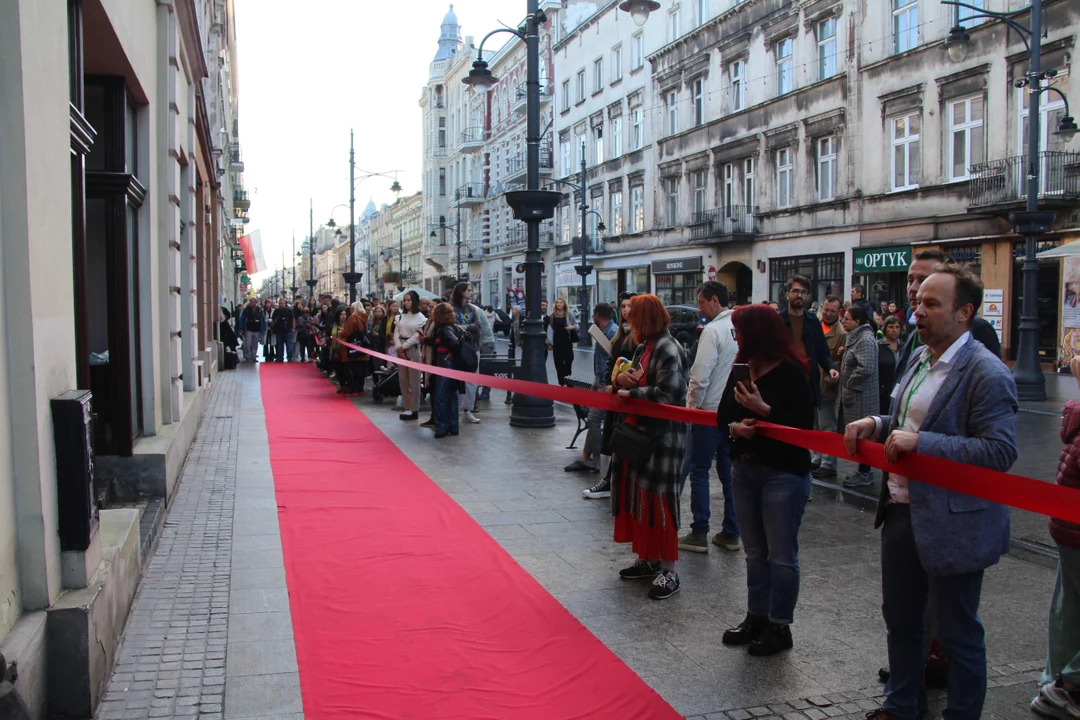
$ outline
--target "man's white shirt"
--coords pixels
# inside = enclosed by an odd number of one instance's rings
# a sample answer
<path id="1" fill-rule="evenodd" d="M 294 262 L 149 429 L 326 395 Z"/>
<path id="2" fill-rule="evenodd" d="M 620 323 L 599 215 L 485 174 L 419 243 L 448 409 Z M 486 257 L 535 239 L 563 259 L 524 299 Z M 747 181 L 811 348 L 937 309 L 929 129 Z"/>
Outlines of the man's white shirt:
<path id="1" fill-rule="evenodd" d="M 687 397 L 687 407 L 715 412 L 722 398 L 738 349 L 731 320 L 732 310 L 724 310 L 704 327 L 699 338 L 696 357 L 691 369 Z"/>

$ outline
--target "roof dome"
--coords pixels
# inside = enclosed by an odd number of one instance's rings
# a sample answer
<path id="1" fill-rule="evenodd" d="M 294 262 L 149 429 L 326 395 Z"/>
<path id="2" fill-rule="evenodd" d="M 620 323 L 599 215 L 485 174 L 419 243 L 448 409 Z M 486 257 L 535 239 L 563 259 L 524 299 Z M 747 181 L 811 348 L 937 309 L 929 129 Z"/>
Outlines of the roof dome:
<path id="1" fill-rule="evenodd" d="M 453 10 L 453 4 L 450 4 L 449 10 L 443 19 L 441 26 L 441 32 L 439 42 L 439 48 L 435 57 L 435 61 L 448 59 L 456 55 L 459 49 L 461 43 L 460 32 L 460 26 L 456 15 Z"/>
<path id="2" fill-rule="evenodd" d="M 361 220 L 366 220 L 377 214 L 377 210 L 376 206 L 373 201 L 370 199 L 364 210 L 361 216 Z"/>

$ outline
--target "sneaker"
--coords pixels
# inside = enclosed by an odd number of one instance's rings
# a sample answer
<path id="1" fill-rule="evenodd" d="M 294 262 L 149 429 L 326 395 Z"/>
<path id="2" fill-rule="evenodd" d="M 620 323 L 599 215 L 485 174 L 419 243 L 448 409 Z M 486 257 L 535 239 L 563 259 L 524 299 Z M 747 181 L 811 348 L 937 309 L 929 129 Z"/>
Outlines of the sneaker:
<path id="1" fill-rule="evenodd" d="M 610 480 L 604 479 L 592 487 L 584 490 L 582 492 L 583 497 L 587 499 L 601 499 L 610 497 Z"/>
<path id="2" fill-rule="evenodd" d="M 1060 674 L 1055 681 L 1041 687 L 1038 694 L 1031 703 L 1031 709 L 1038 714 L 1045 716 L 1072 720 L 1080 717 L 1080 691 L 1069 692 L 1065 688 Z"/>
<path id="3" fill-rule="evenodd" d="M 747 645 L 759 638 L 770 624 L 766 617 L 758 616 L 748 613 L 743 622 L 736 627 L 726 631 L 722 638 L 723 644 L 732 646 Z"/>
<path id="4" fill-rule="evenodd" d="M 659 562 L 654 564 L 642 559 L 640 559 L 632 565 L 619 571 L 620 577 L 624 579 L 638 579 L 656 576 L 661 570 L 661 566 Z"/>
<path id="5" fill-rule="evenodd" d="M 821 457 L 817 457 L 812 459 L 811 464 L 811 471 L 815 471 L 821 467 L 822 461 Z"/>
<path id="6" fill-rule="evenodd" d="M 464 414 L 465 421 L 472 424 L 478 424 L 482 421 L 474 415 L 472 411 L 466 411 Z"/>
<path id="7" fill-rule="evenodd" d="M 707 532 L 699 533 L 690 532 L 679 540 L 679 549 L 698 553 L 708 553 L 709 549 L 708 537 Z"/>
<path id="8" fill-rule="evenodd" d="M 422 427 L 434 427 L 434 419 L 430 418 L 424 422 L 419 425 Z"/>
<path id="9" fill-rule="evenodd" d="M 717 532 L 712 539 L 712 543 L 717 546 L 732 551 L 737 551 L 741 549 L 741 544 L 740 540 L 737 536 L 733 536 L 723 532 Z"/>
<path id="10" fill-rule="evenodd" d="M 599 472 L 599 465 L 593 461 L 586 461 L 579 458 L 564 468 L 564 472 Z"/>
<path id="11" fill-rule="evenodd" d="M 822 466 L 812 472 L 812 476 L 817 479 L 833 479 L 837 477 L 837 472 L 835 468 Z"/>
<path id="12" fill-rule="evenodd" d="M 505 404 L 509 405 L 513 403 L 513 398 L 512 394 L 507 394 L 506 399 L 505 397 L 504 404 Z"/>
<path id="13" fill-rule="evenodd" d="M 844 480 L 842 484 L 844 488 L 855 488 L 864 487 L 872 485 L 874 481 L 872 471 L 863 472 L 855 471 Z"/>
<path id="14" fill-rule="evenodd" d="M 678 575 L 673 571 L 664 571 L 659 574 L 652 583 L 648 596 L 650 599 L 659 600 L 666 599 L 679 592 L 680 588 L 680 583 Z"/>
<path id="15" fill-rule="evenodd" d="M 410 421 L 418 419 L 418 412 L 404 412 L 399 415 L 399 419 L 403 421 Z"/>
<path id="16" fill-rule="evenodd" d="M 748 649 L 749 655 L 763 657 L 771 656 L 793 647 L 793 641 L 789 625 L 770 622 L 759 638 L 751 642 Z"/>

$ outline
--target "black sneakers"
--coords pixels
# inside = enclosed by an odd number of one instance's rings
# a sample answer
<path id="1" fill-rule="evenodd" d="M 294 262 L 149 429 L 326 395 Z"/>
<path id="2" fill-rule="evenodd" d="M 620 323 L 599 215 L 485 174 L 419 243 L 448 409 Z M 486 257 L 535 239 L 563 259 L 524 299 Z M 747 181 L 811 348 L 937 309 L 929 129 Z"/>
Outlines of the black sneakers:
<path id="1" fill-rule="evenodd" d="M 620 577 L 624 579 L 637 579 L 655 576 L 660 573 L 661 567 L 659 562 L 653 564 L 643 559 L 640 559 L 632 565 L 619 571 Z"/>
<path id="2" fill-rule="evenodd" d="M 793 641 L 789 625 L 774 624 L 770 622 L 758 638 L 750 643 L 748 650 L 750 655 L 762 657 L 774 655 L 782 651 L 793 648 Z"/>
<path id="3" fill-rule="evenodd" d="M 748 613 L 743 622 L 736 627 L 725 632 L 722 639 L 723 644 L 732 646 L 747 645 L 759 639 L 770 624 L 766 617 L 752 615 Z"/>
<path id="4" fill-rule="evenodd" d="M 587 499 L 596 499 L 609 498 L 611 493 L 610 482 L 608 479 L 604 479 L 595 485 L 582 491 L 583 497 Z"/>
<path id="5" fill-rule="evenodd" d="M 679 592 L 680 588 L 680 582 L 677 573 L 669 570 L 661 572 L 654 580 L 648 594 L 649 599 L 660 600 L 666 599 Z"/>

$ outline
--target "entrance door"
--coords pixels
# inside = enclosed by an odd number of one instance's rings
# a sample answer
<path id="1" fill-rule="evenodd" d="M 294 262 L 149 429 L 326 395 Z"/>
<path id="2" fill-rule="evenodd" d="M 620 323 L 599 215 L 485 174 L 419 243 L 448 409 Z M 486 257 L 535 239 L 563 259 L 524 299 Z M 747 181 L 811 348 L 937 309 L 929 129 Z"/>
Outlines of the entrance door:
<path id="1" fill-rule="evenodd" d="M 1037 288 L 1037 315 L 1039 326 L 1038 348 L 1041 362 L 1054 362 L 1057 357 L 1057 349 L 1059 345 L 1058 331 L 1058 316 L 1061 303 L 1059 292 L 1060 259 L 1039 260 Z M 1011 311 L 1012 315 L 1009 356 L 1012 360 L 1016 360 L 1019 346 L 1019 328 L 1023 304 L 1023 269 L 1025 244 L 1017 242 L 1014 246 L 1014 263 Z"/>

